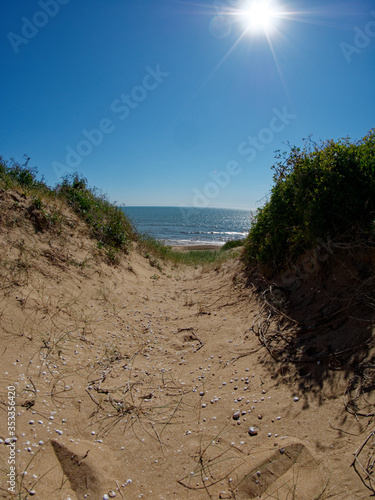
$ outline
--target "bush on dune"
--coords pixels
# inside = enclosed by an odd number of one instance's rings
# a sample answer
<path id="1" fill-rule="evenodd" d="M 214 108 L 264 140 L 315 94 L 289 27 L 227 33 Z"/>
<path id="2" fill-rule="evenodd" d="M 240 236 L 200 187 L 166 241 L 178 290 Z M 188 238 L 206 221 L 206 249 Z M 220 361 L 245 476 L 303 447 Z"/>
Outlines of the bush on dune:
<path id="1" fill-rule="evenodd" d="M 220 250 L 223 251 L 232 250 L 230 249 L 237 248 L 243 246 L 244 242 L 244 239 L 240 239 L 242 240 L 232 240 L 228 241 L 222 246 Z"/>
<path id="2" fill-rule="evenodd" d="M 87 180 L 75 173 L 64 178 L 62 182 L 54 188 L 50 188 L 43 180 L 38 180 L 36 167 L 29 167 L 29 158 L 25 155 L 25 161 L 22 165 L 13 160 L 7 161 L 0 155 L 0 188 L 6 190 L 13 189 L 20 190 L 33 197 L 33 207 L 37 209 L 43 209 L 44 204 L 43 200 L 58 199 L 70 206 L 87 224 L 90 230 L 92 237 L 98 240 L 98 246 L 104 249 L 110 261 L 115 264 L 118 260 L 117 255 L 119 251 L 128 251 L 131 241 L 136 240 L 136 232 L 134 226 L 121 209 L 109 201 L 105 195 L 95 188 L 88 188 Z"/>
<path id="3" fill-rule="evenodd" d="M 35 191 L 46 194 L 48 193 L 52 193 L 53 190 L 46 185 L 43 178 L 38 181 L 38 171 L 36 167 L 29 167 L 30 158 L 26 155 L 24 155 L 24 163 L 20 164 L 13 159 L 8 162 L 0 155 L 0 187 L 4 189 L 19 188 L 28 189 L 30 192 Z"/>
<path id="4" fill-rule="evenodd" d="M 117 249 L 128 250 L 128 245 L 135 237 L 136 232 L 132 224 L 121 209 L 109 201 L 103 193 L 96 189 L 87 187 L 87 180 L 77 174 L 73 174 L 64 178 L 62 183 L 56 188 L 60 197 L 64 198 L 77 214 L 83 218 L 91 229 L 92 235 L 103 245 L 108 245 Z"/>
<path id="5" fill-rule="evenodd" d="M 369 238 L 374 236 L 375 204 L 375 128 L 360 141 L 351 142 L 349 138 L 336 141 L 331 140 L 318 145 L 308 140 L 303 150 L 293 146 L 288 154 L 278 155 L 278 163 L 272 167 L 274 171 L 274 185 L 269 199 L 263 207 L 257 211 L 244 247 L 243 259 L 248 266 L 254 263 L 263 265 L 274 271 L 280 270 L 287 261 L 294 260 L 304 252 L 309 250 L 320 240 L 340 238 L 341 241 L 352 242 L 364 237 Z"/>

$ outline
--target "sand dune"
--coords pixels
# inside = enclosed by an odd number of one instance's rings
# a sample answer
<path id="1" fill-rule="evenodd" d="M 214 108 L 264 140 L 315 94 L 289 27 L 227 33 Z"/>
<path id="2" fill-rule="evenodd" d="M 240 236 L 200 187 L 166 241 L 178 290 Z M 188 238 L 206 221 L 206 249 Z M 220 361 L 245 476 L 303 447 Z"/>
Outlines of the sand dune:
<path id="1" fill-rule="evenodd" d="M 247 282 L 239 261 L 233 260 L 211 270 L 164 266 L 158 275 L 136 248 L 116 268 L 103 263 L 84 226 L 72 213 L 66 212 L 67 226 L 61 234 L 35 230 L 35 222 L 27 211 L 29 201 L 17 194 L 3 194 L 0 232 L 1 294 L 0 305 L 2 384 L 1 439 L 6 440 L 6 386 L 15 385 L 17 394 L 17 477 L 15 489 L 22 497 L 54 500 L 115 498 L 134 499 L 293 499 L 368 499 L 371 493 L 352 466 L 354 453 L 372 430 L 370 418 L 357 418 L 348 412 L 343 399 L 348 386 L 348 374 L 343 370 L 334 371 L 327 360 L 326 375 L 319 380 L 300 370 L 302 365 L 276 361 L 251 328 L 262 308 L 256 288 Z M 2 462 L 1 498 L 11 498 L 4 480 L 10 447 L 3 443 L 0 447 Z M 373 450 L 369 441 L 362 457 L 372 458 Z M 256 428 L 253 436 L 248 433 L 250 426 Z"/>

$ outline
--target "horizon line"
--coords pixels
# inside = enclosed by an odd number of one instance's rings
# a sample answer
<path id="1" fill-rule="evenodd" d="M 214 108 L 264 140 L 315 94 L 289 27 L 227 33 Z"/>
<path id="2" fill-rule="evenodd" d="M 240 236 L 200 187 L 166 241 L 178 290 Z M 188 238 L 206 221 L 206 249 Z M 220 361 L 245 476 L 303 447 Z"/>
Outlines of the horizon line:
<path id="1" fill-rule="evenodd" d="M 130 205 L 118 204 L 117 206 L 120 208 L 168 208 L 189 209 L 193 209 L 197 210 L 206 209 L 211 209 L 234 210 L 247 211 L 249 212 L 257 210 L 254 208 L 248 208 L 226 207 L 210 207 L 212 206 L 204 207 L 187 206 L 167 205 Z"/>

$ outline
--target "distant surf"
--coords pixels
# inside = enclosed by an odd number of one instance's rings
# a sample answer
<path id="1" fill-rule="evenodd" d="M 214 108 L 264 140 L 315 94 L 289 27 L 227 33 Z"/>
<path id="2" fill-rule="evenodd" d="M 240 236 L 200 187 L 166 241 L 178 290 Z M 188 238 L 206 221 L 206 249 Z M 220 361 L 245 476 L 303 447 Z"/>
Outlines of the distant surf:
<path id="1" fill-rule="evenodd" d="M 250 211 L 213 208 L 158 207 L 122 207 L 123 211 L 132 221 L 140 233 L 150 235 L 156 239 L 164 241 L 167 245 L 215 245 L 224 244 L 228 241 L 242 239 L 247 236 L 250 226 Z"/>

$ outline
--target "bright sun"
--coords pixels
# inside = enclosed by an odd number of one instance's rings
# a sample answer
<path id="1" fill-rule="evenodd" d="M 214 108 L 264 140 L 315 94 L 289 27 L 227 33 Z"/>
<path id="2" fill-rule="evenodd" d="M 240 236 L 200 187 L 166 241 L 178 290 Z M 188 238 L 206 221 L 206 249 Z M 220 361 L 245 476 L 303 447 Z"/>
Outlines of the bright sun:
<path id="1" fill-rule="evenodd" d="M 264 32 L 262 33 L 268 34 L 275 28 L 278 20 L 278 13 L 275 4 L 270 0 L 252 0 L 246 2 L 240 10 L 239 14 L 240 20 L 246 32 L 250 34 Z"/>

